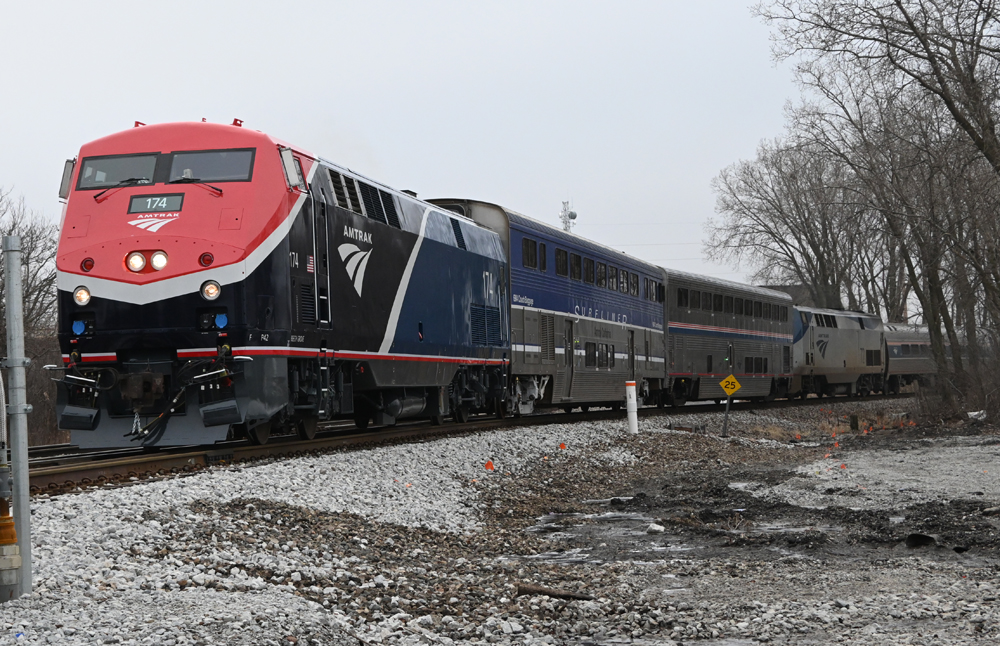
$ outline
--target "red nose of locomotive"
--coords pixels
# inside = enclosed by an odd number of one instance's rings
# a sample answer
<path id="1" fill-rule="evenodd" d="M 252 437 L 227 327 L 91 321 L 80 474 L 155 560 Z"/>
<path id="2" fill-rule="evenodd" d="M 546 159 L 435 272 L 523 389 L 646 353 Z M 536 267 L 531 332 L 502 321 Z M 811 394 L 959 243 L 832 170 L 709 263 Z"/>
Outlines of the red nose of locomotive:
<path id="1" fill-rule="evenodd" d="M 65 212 L 57 261 L 60 289 L 73 292 L 77 304 L 95 297 L 139 305 L 199 291 L 210 301 L 220 286 L 245 278 L 245 261 L 280 223 L 295 197 L 289 193 L 280 165 L 277 142 L 263 134 L 236 126 L 201 123 L 181 123 L 140 127 L 97 140 L 83 147 L 71 177 L 71 191 Z"/>

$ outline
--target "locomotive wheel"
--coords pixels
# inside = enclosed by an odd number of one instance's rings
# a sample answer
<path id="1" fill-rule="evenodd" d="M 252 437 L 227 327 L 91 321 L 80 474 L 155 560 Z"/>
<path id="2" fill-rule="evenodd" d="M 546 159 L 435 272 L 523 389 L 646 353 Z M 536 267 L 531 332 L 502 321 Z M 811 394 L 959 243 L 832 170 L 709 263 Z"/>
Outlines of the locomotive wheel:
<path id="1" fill-rule="evenodd" d="M 269 439 L 271 430 L 271 425 L 270 420 L 259 424 L 247 430 L 247 435 L 251 442 L 256 445 L 265 445 Z"/>
<path id="2" fill-rule="evenodd" d="M 621 403 L 620 402 L 616 402 L 611 404 L 611 410 L 615 412 L 616 412 L 620 411 L 621 407 Z"/>
<path id="3" fill-rule="evenodd" d="M 364 412 L 357 412 L 354 419 L 356 427 L 361 430 L 366 430 L 371 422 L 371 418 L 370 415 Z"/>
<path id="4" fill-rule="evenodd" d="M 584 414 L 585 413 L 589 412 L 590 408 L 589 406 L 581 406 L 581 410 Z"/>
<path id="5" fill-rule="evenodd" d="M 470 413 L 468 408 L 464 406 L 454 409 L 453 419 L 457 423 L 463 424 L 468 421 Z"/>
<path id="6" fill-rule="evenodd" d="M 318 420 L 314 418 L 303 418 L 305 419 L 298 420 L 296 425 L 298 437 L 303 440 L 313 440 L 316 436 L 318 425 Z"/>
<path id="7" fill-rule="evenodd" d="M 568 414 L 572 413 L 573 407 L 571 406 L 564 406 L 563 409 L 564 412 Z"/>
<path id="8" fill-rule="evenodd" d="M 497 419 L 505 419 L 507 416 L 507 412 L 504 401 L 497 399 L 495 409 L 495 415 Z"/>
<path id="9" fill-rule="evenodd" d="M 430 419 L 432 425 L 439 426 L 443 425 L 444 421 L 444 417 L 441 415 L 433 415 Z"/>

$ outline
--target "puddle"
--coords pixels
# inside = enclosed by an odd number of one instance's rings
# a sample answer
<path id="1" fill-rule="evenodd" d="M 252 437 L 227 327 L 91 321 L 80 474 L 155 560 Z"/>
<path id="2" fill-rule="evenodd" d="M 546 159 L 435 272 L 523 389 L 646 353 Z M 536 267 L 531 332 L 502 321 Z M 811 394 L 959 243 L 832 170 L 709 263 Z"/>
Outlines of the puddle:
<path id="1" fill-rule="evenodd" d="M 536 524 L 525 530 L 532 533 L 560 533 L 572 526 L 564 522 L 569 519 L 582 518 L 585 516 L 579 513 L 549 513 L 539 518 Z"/>
<path id="2" fill-rule="evenodd" d="M 608 511 L 600 513 L 587 514 L 577 513 L 550 513 L 538 518 L 535 524 L 524 531 L 541 535 L 555 547 L 562 543 L 567 549 L 555 549 L 537 554 L 524 556 L 506 556 L 506 560 L 530 560 L 558 564 L 599 564 L 621 559 L 623 554 L 632 562 L 641 563 L 665 553 L 682 552 L 694 549 L 662 533 L 649 534 L 646 529 L 659 520 L 642 513 Z M 586 547 L 568 547 L 582 545 Z"/>
<path id="3" fill-rule="evenodd" d="M 818 532 L 826 533 L 839 532 L 843 531 L 842 527 L 826 525 L 797 526 L 781 523 L 757 524 L 748 531 L 751 533 L 795 533 Z"/>
<path id="4" fill-rule="evenodd" d="M 641 513 L 615 512 L 606 512 L 598 514 L 564 513 L 549 513 L 539 518 L 536 524 L 524 530 L 533 533 L 564 533 L 574 528 L 584 527 L 584 523 L 571 523 L 570 520 L 593 521 L 600 523 L 616 523 L 631 522 L 643 524 L 641 533 L 645 534 L 645 527 L 656 522 L 656 519 Z"/>

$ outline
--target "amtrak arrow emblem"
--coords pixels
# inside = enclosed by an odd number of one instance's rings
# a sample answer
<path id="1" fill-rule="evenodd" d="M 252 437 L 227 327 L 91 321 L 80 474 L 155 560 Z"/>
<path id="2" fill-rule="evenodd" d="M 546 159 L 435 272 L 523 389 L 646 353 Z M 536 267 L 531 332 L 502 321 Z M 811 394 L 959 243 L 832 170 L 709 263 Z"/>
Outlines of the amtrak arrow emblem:
<path id="1" fill-rule="evenodd" d="M 341 258 L 344 261 L 347 272 L 359 296 L 361 296 L 365 271 L 372 250 L 362 251 L 355 244 L 346 243 L 338 246 L 338 251 Z"/>
<path id="2" fill-rule="evenodd" d="M 150 232 L 155 232 L 167 224 L 177 219 L 177 215 L 173 217 L 161 218 L 150 218 L 133 220 L 127 223 Z"/>

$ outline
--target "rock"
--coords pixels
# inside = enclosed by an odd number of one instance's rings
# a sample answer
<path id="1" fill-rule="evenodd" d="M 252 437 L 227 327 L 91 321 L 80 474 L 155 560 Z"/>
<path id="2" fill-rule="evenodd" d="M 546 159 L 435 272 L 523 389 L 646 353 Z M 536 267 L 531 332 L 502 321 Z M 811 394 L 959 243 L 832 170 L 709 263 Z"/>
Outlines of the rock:
<path id="1" fill-rule="evenodd" d="M 657 534 L 664 533 L 666 530 L 664 526 L 658 524 L 652 523 L 646 528 L 646 533 L 651 534 Z"/>

